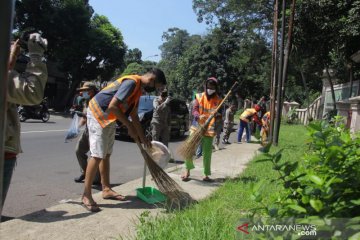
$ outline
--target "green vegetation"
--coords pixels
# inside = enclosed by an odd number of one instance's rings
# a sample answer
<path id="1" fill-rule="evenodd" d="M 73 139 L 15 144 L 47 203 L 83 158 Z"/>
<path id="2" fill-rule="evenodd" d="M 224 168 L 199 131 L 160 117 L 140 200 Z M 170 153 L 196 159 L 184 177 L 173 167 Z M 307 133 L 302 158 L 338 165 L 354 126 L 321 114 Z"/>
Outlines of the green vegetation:
<path id="1" fill-rule="evenodd" d="M 358 187 L 360 184 L 360 136 L 351 136 L 348 129 L 344 129 L 343 119 L 336 117 L 334 123 L 330 124 L 325 122 L 316 122 L 309 125 L 309 132 L 310 136 L 309 149 L 305 154 L 301 162 L 280 161 L 283 159 L 281 150 L 274 154 L 264 154 L 267 158 L 256 161 L 260 163 L 267 162 L 271 162 L 273 166 L 274 172 L 278 172 L 279 177 L 275 179 L 277 186 L 281 186 L 282 191 L 273 194 L 273 198 L 277 201 L 269 206 L 263 199 L 267 197 L 266 193 L 262 194 L 261 188 L 261 184 L 255 189 L 253 189 L 253 195 L 255 200 L 264 206 L 255 212 L 262 216 L 267 215 L 274 218 L 280 219 L 292 217 L 299 219 L 303 219 L 303 222 L 310 223 L 316 222 L 318 231 L 320 230 L 328 236 L 323 238 L 346 239 L 355 234 L 359 235 L 360 223 L 360 190 Z"/>
<path id="2" fill-rule="evenodd" d="M 254 209 L 261 208 L 265 204 L 270 204 L 275 200 L 273 194 L 283 190 L 282 187 L 270 181 L 279 177 L 277 172 L 271 171 L 272 165 L 270 162 L 264 162 L 258 163 L 255 161 L 264 159 L 264 155 L 259 155 L 252 161 L 251 161 L 246 169 L 238 178 L 229 180 L 210 197 L 186 210 L 172 213 L 164 217 L 153 218 L 149 217 L 145 214 L 140 217 L 142 224 L 138 225 L 137 234 L 137 239 L 155 239 L 159 240 L 178 239 L 234 239 L 237 235 L 236 227 L 240 224 L 241 217 L 247 216 Z M 304 152 L 307 148 L 305 143 L 306 139 L 306 130 L 304 126 L 289 125 L 285 125 L 281 127 L 280 142 L 279 146 L 271 149 L 271 153 L 274 153 L 284 148 L 280 162 L 296 162 L 300 160 Z M 266 182 L 266 186 L 261 193 L 263 197 L 261 203 L 255 201 L 253 193 L 255 187 L 264 178 Z"/>

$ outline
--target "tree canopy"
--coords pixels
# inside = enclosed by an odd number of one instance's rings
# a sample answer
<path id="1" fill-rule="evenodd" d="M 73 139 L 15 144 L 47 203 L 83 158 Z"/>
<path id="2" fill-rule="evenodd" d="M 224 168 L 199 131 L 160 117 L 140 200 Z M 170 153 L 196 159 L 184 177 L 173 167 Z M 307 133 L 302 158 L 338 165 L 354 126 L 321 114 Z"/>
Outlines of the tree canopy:
<path id="1" fill-rule="evenodd" d="M 69 94 L 64 100 L 64 105 L 81 81 L 99 78 L 104 81 L 109 80 L 114 74 L 116 68 L 125 69 L 124 56 L 127 48 L 123 40 L 121 32 L 111 24 L 105 16 L 94 15 L 94 11 L 87 1 L 81 0 L 17 0 L 16 5 L 15 30 L 20 33 L 29 28 L 33 28 L 42 33 L 44 37 L 48 39 L 49 44 L 47 54 L 48 59 L 57 63 L 60 68 L 66 75 L 71 83 Z"/>

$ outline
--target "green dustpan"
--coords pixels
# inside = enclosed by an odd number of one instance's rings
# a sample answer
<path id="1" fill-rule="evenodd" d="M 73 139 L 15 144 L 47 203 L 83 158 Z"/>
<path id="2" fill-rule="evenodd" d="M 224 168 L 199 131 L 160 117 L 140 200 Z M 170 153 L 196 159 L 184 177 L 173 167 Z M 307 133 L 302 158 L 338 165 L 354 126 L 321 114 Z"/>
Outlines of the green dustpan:
<path id="1" fill-rule="evenodd" d="M 166 200 L 166 196 L 154 187 L 145 187 L 146 175 L 146 162 L 144 165 L 143 184 L 142 188 L 138 188 L 136 189 L 137 197 L 149 204 L 152 204 L 165 201 Z"/>

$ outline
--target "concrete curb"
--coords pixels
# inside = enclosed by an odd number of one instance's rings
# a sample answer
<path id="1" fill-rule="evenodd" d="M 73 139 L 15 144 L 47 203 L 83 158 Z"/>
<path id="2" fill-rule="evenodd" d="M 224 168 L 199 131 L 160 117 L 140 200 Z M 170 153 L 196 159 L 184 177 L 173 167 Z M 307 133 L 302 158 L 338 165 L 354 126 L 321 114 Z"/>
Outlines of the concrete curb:
<path id="1" fill-rule="evenodd" d="M 0 235 L 2 239 L 27 240 L 69 239 L 74 240 L 79 239 L 113 239 L 121 236 L 127 239 L 135 234 L 136 225 L 139 221 L 138 218 L 142 212 L 149 211 L 151 215 L 163 214 L 164 210 L 160 205 L 149 205 L 136 197 L 136 188 L 142 187 L 142 177 L 113 188 L 117 191 L 128 196 L 128 201 L 122 202 L 102 199 L 101 192 L 94 194 L 94 198 L 98 203 L 102 210 L 97 213 L 90 213 L 80 206 L 81 199 L 70 199 L 61 203 L 38 212 L 5 222 L 0 224 Z M 213 152 L 212 165 L 212 177 L 215 181 L 211 183 L 202 182 L 202 162 L 201 158 L 194 161 L 196 167 L 191 173 L 192 180 L 188 182 L 181 182 L 180 175 L 184 165 L 171 167 L 165 171 L 187 192 L 196 200 L 204 199 L 214 192 L 224 181 L 224 179 L 237 177 L 245 168 L 248 162 L 256 155 L 260 145 L 256 144 L 238 144 L 234 143 L 219 151 Z M 146 181 L 146 186 L 155 186 L 148 175 Z"/>

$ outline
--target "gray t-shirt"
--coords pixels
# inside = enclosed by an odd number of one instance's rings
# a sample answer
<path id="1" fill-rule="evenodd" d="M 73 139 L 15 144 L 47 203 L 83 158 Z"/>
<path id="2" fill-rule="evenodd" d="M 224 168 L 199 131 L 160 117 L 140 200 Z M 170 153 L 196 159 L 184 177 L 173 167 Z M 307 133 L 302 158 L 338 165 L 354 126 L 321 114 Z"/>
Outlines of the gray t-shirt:
<path id="1" fill-rule="evenodd" d="M 128 97 L 132 94 L 136 86 L 136 82 L 134 80 L 130 79 L 124 79 L 121 83 L 115 87 L 103 90 L 98 93 L 95 97 L 97 102 L 104 112 L 107 110 L 110 103 L 113 97 L 115 97 L 121 102 L 125 102 Z M 125 114 L 128 116 L 131 111 L 134 107 L 135 106 L 129 106 L 129 108 Z"/>

